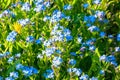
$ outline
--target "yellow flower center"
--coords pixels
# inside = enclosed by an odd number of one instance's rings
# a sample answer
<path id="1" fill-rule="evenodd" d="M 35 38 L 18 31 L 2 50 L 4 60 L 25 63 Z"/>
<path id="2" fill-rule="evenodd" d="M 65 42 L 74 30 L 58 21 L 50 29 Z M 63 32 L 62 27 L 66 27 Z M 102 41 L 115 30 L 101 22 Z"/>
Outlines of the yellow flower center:
<path id="1" fill-rule="evenodd" d="M 17 22 L 16 21 L 13 25 L 14 29 L 17 33 L 20 33 L 22 28 L 22 26 Z"/>

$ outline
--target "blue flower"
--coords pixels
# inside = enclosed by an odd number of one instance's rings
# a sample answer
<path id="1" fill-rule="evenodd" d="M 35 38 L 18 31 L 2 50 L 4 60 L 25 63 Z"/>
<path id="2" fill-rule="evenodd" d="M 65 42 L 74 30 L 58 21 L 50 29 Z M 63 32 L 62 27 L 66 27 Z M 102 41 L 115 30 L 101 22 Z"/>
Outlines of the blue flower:
<path id="1" fill-rule="evenodd" d="M 71 17 L 69 16 L 65 16 L 65 19 L 68 21 L 72 20 L 71 19 Z"/>
<path id="2" fill-rule="evenodd" d="M 72 34 L 70 33 L 72 32 L 68 29 L 66 27 L 63 31 L 65 36 Z"/>
<path id="3" fill-rule="evenodd" d="M 93 78 L 90 78 L 90 80 L 97 80 L 99 79 L 95 77 L 91 77 Z"/>
<path id="4" fill-rule="evenodd" d="M 3 78 L 4 77 L 0 76 L 0 80 L 3 80 Z"/>
<path id="5" fill-rule="evenodd" d="M 6 80 L 16 80 L 12 77 L 8 77 L 6 78 L 4 79 Z"/>
<path id="6" fill-rule="evenodd" d="M 75 56 L 76 56 L 76 52 L 71 52 L 70 55 Z"/>
<path id="7" fill-rule="evenodd" d="M 17 4 L 13 4 L 12 2 L 11 7 L 13 8 L 17 7 Z"/>
<path id="8" fill-rule="evenodd" d="M 50 7 L 50 1 L 48 1 L 43 4 L 47 7 Z"/>
<path id="9" fill-rule="evenodd" d="M 76 60 L 72 59 L 70 59 L 69 64 L 71 65 L 75 65 L 76 64 Z"/>
<path id="10" fill-rule="evenodd" d="M 96 40 L 96 38 L 92 38 L 88 40 L 87 39 L 86 43 L 83 43 L 83 46 L 92 46 Z"/>
<path id="11" fill-rule="evenodd" d="M 92 24 L 93 23 L 96 21 L 96 17 L 94 15 L 90 15 L 92 16 L 89 16 L 89 20 Z"/>
<path id="12" fill-rule="evenodd" d="M 111 64 L 115 66 L 116 68 L 118 65 L 116 61 L 115 61 L 111 61 Z"/>
<path id="13" fill-rule="evenodd" d="M 10 77 L 17 79 L 18 77 L 18 72 L 10 72 Z"/>
<path id="14" fill-rule="evenodd" d="M 35 44 L 40 44 L 41 42 L 39 39 L 35 41 L 37 43 Z"/>
<path id="15" fill-rule="evenodd" d="M 69 41 L 73 39 L 73 36 L 69 35 L 67 37 L 66 35 L 66 40 Z"/>
<path id="16" fill-rule="evenodd" d="M 36 0 L 36 3 L 34 4 L 39 3 L 40 4 L 44 2 L 44 0 Z"/>
<path id="17" fill-rule="evenodd" d="M 37 74 L 38 72 L 38 70 L 36 68 L 32 67 L 29 68 L 31 69 L 33 74 Z"/>
<path id="18" fill-rule="evenodd" d="M 117 41 L 120 41 L 120 34 L 118 34 L 117 37 Z"/>
<path id="19" fill-rule="evenodd" d="M 65 9 L 63 10 L 69 10 L 73 7 L 71 5 L 67 4 L 66 5 L 65 4 L 63 8 Z"/>
<path id="20" fill-rule="evenodd" d="M 43 11 L 46 9 L 45 5 L 44 4 L 43 4 L 36 5 L 36 8 L 34 8 L 34 11 L 38 12 Z"/>
<path id="21" fill-rule="evenodd" d="M 89 50 L 92 51 L 94 51 L 96 49 L 94 45 L 90 45 L 92 46 L 89 46 Z"/>
<path id="22" fill-rule="evenodd" d="M 9 10 L 5 10 L 4 12 L 3 10 L 3 15 L 5 15 L 5 16 L 9 14 L 10 14 L 11 11 Z"/>
<path id="23" fill-rule="evenodd" d="M 98 72 L 102 75 L 105 75 L 105 71 L 104 70 L 100 70 L 100 72 Z"/>
<path id="24" fill-rule="evenodd" d="M 54 59 L 52 61 L 52 65 L 55 67 L 59 67 L 59 66 L 63 61 L 61 57 L 54 57 Z"/>
<path id="25" fill-rule="evenodd" d="M 92 26 L 87 29 L 91 32 L 97 31 L 98 33 L 99 29 L 97 26 Z"/>
<path id="26" fill-rule="evenodd" d="M 100 55 L 100 61 L 106 61 L 107 57 L 106 55 L 102 55 L 101 57 Z"/>
<path id="27" fill-rule="evenodd" d="M 45 16 L 43 19 L 43 20 L 45 23 L 48 19 L 49 21 L 51 17 L 49 16 Z"/>
<path id="28" fill-rule="evenodd" d="M 24 75 L 24 76 L 28 77 L 34 74 L 37 74 L 38 72 L 39 71 L 35 68 L 30 66 L 31 67 L 27 66 L 22 66 L 22 69 L 18 69 L 18 70 L 22 70 L 22 71 Z"/>
<path id="29" fill-rule="evenodd" d="M 26 11 L 30 11 L 30 7 L 31 7 L 29 3 L 27 2 L 23 4 L 21 9 Z"/>
<path id="30" fill-rule="evenodd" d="M 78 79 L 83 80 L 88 80 L 89 76 L 86 74 L 83 75 Z"/>
<path id="31" fill-rule="evenodd" d="M 89 27 L 92 25 L 89 23 L 87 23 L 86 26 Z"/>
<path id="32" fill-rule="evenodd" d="M 80 76 L 82 74 L 82 70 L 78 68 L 71 68 L 67 69 L 67 72 L 72 73 L 73 73 L 78 76 Z"/>
<path id="33" fill-rule="evenodd" d="M 50 22 L 55 23 L 53 22 L 58 22 L 64 18 L 66 18 L 65 14 L 58 10 L 54 10 L 50 20 Z"/>
<path id="34" fill-rule="evenodd" d="M 23 75 L 27 76 L 31 76 L 32 74 L 32 72 L 30 68 L 26 66 L 24 66 L 23 71 L 22 69 Z"/>
<path id="35" fill-rule="evenodd" d="M 117 64 L 116 59 L 114 55 L 109 55 L 107 58 L 109 63 L 110 62 L 112 64 L 116 67 L 117 67 Z"/>
<path id="36" fill-rule="evenodd" d="M 38 58 L 42 59 L 43 57 L 43 55 L 42 54 L 38 54 L 37 58 Z"/>
<path id="37" fill-rule="evenodd" d="M 54 47 L 50 47 L 52 48 L 46 48 L 43 52 L 42 50 L 42 54 L 46 54 L 47 57 L 49 57 L 54 53 L 56 48 Z"/>
<path id="38" fill-rule="evenodd" d="M 13 16 L 11 17 L 15 17 L 15 15 L 12 11 L 8 10 L 3 11 L 0 15 L 0 18 L 8 16 L 7 17 Z"/>
<path id="39" fill-rule="evenodd" d="M 27 19 L 22 19 L 18 20 L 18 23 L 22 25 L 23 26 L 25 26 L 30 23 L 30 21 L 27 17 Z"/>
<path id="40" fill-rule="evenodd" d="M 16 66 L 16 70 L 21 70 L 25 67 L 21 64 L 17 64 Z"/>
<path id="41" fill-rule="evenodd" d="M 0 18 L 4 17 L 3 16 L 3 14 L 0 14 Z"/>
<path id="42" fill-rule="evenodd" d="M 62 53 L 59 49 L 55 51 L 57 52 L 55 53 L 61 54 Z"/>
<path id="43" fill-rule="evenodd" d="M 44 46 L 49 46 L 53 43 L 52 42 L 51 40 L 47 40 L 43 42 Z"/>
<path id="44" fill-rule="evenodd" d="M 75 75 L 80 76 L 82 74 L 82 70 L 78 68 L 77 70 L 77 68 L 73 68 L 73 73 L 74 71 Z"/>
<path id="45" fill-rule="evenodd" d="M 14 56 L 18 58 L 22 55 L 19 53 L 18 53 Z"/>
<path id="46" fill-rule="evenodd" d="M 58 14 L 56 13 L 60 11 L 57 9 L 55 9 L 52 14 L 54 14 L 52 15 Z"/>
<path id="47" fill-rule="evenodd" d="M 88 16 L 84 16 L 84 22 L 88 22 L 89 21 L 89 17 Z"/>
<path id="48" fill-rule="evenodd" d="M 12 58 L 11 56 L 8 60 L 8 63 L 11 63 L 14 59 L 13 55 Z"/>
<path id="49" fill-rule="evenodd" d="M 84 45 L 83 43 L 80 49 L 81 52 L 84 52 L 86 49 L 85 45 L 84 47 L 85 43 Z"/>
<path id="50" fill-rule="evenodd" d="M 94 0 L 93 3 L 96 4 L 100 4 L 101 1 L 99 0 Z"/>
<path id="51" fill-rule="evenodd" d="M 17 36 L 17 32 L 15 31 L 13 31 L 8 34 L 10 35 L 8 35 L 6 40 L 12 42 L 14 42 L 16 38 L 15 37 Z"/>
<path id="52" fill-rule="evenodd" d="M 115 37 L 112 35 L 108 35 L 108 39 L 109 38 L 111 39 Z"/>
<path id="53" fill-rule="evenodd" d="M 32 36 L 28 36 L 26 39 L 27 42 L 33 42 L 34 41 L 34 37 Z"/>
<path id="54" fill-rule="evenodd" d="M 0 53 L 0 58 L 3 58 L 4 56 L 4 55 Z"/>
<path id="55" fill-rule="evenodd" d="M 80 44 L 82 41 L 82 37 L 78 37 L 78 39 L 77 39 Z"/>
<path id="56" fill-rule="evenodd" d="M 100 20 L 104 20 L 103 19 L 105 15 L 106 14 L 102 11 L 96 11 L 96 12 L 95 16 L 99 18 Z"/>
<path id="57" fill-rule="evenodd" d="M 100 34 L 100 37 L 103 37 L 107 34 L 104 32 L 100 32 L 99 36 Z"/>
<path id="58" fill-rule="evenodd" d="M 10 51 L 9 53 L 8 51 L 4 53 L 4 56 L 6 56 L 10 55 Z"/>
<path id="59" fill-rule="evenodd" d="M 104 19 L 103 21 L 106 25 L 109 21 L 108 19 Z"/>
<path id="60" fill-rule="evenodd" d="M 86 3 L 82 5 L 84 6 L 82 7 L 86 8 L 90 5 L 87 3 Z"/>
<path id="61" fill-rule="evenodd" d="M 120 51 L 120 47 L 115 47 L 115 51 L 117 52 Z"/>
<path id="62" fill-rule="evenodd" d="M 84 16 L 84 22 L 94 23 L 96 21 L 96 17 L 93 15 L 89 15 L 91 16 Z"/>
<path id="63" fill-rule="evenodd" d="M 49 8 L 51 3 L 49 2 L 51 1 L 45 1 L 44 3 L 44 0 L 38 0 L 35 2 L 36 8 L 35 6 L 34 11 L 38 12 L 43 11 L 47 10 L 45 9 L 48 8 Z"/>
<path id="64" fill-rule="evenodd" d="M 113 61 L 117 60 L 116 59 L 115 56 L 111 55 L 110 55 L 107 57 L 110 62 Z"/>
<path id="65" fill-rule="evenodd" d="M 110 55 L 108 56 L 104 55 L 100 57 L 100 61 L 101 60 L 108 62 L 116 67 L 117 67 L 117 64 L 116 59 L 114 55 Z"/>
<path id="66" fill-rule="evenodd" d="M 51 69 L 50 69 L 46 70 L 46 71 L 43 75 L 46 79 L 49 78 L 54 78 L 54 71 Z"/>

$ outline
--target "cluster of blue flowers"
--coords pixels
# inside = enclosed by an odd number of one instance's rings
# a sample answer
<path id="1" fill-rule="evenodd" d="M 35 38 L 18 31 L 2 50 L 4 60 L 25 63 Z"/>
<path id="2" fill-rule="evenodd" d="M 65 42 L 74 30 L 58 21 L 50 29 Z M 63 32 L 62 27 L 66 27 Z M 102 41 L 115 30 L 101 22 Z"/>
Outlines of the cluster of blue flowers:
<path id="1" fill-rule="evenodd" d="M 17 32 L 15 31 L 13 31 L 8 34 L 10 35 L 8 35 L 6 40 L 12 42 L 14 42 L 16 40 Z"/>
<path id="2" fill-rule="evenodd" d="M 0 59 L 2 59 L 6 57 L 7 63 L 7 64 L 16 66 L 15 67 L 15 70 L 9 73 L 5 79 L 6 80 L 13 80 L 18 79 L 21 74 L 26 78 L 40 73 L 45 78 L 55 79 L 59 74 L 61 69 L 60 68 L 64 66 L 65 67 L 66 67 L 66 71 L 70 77 L 71 78 L 77 77 L 80 80 L 98 80 L 97 76 L 101 75 L 105 76 L 105 69 L 100 67 L 99 75 L 91 77 L 87 72 L 84 72 L 81 67 L 81 66 L 76 65 L 80 62 L 77 61 L 80 60 L 89 55 L 90 56 L 92 57 L 98 55 L 99 63 L 110 63 L 110 66 L 118 67 L 118 64 L 114 54 L 108 55 L 103 55 L 99 54 L 99 51 L 97 51 L 98 47 L 96 43 L 98 40 L 106 38 L 106 39 L 111 40 L 116 39 L 116 41 L 120 42 L 120 33 L 117 34 L 115 38 L 112 34 L 107 35 L 105 31 L 100 25 L 98 26 L 99 22 L 102 25 L 101 23 L 106 24 L 109 22 L 105 17 L 105 12 L 101 10 L 98 10 L 94 11 L 93 9 L 93 13 L 90 14 L 92 15 L 86 14 L 82 17 L 83 19 L 79 22 L 83 22 L 82 27 L 80 25 L 80 28 L 84 28 L 91 34 L 88 40 L 87 36 L 82 36 L 87 34 L 85 34 L 81 32 L 76 34 L 76 35 L 72 34 L 73 30 L 68 28 L 70 27 L 67 24 L 63 26 L 62 24 L 63 22 L 61 21 L 66 21 L 71 23 L 74 19 L 70 16 L 64 13 L 68 11 L 68 14 L 71 9 L 73 9 L 72 5 L 68 4 L 64 4 L 63 9 L 63 10 L 54 9 L 52 13 L 48 14 L 49 13 L 43 13 L 49 8 L 50 8 L 54 1 L 48 0 L 35 0 L 33 4 L 35 4 L 34 5 L 33 9 L 31 4 L 27 2 L 23 3 L 20 2 L 12 5 L 12 7 L 17 7 L 17 5 L 21 5 L 20 7 L 20 11 L 24 11 L 27 15 L 30 12 L 36 13 L 37 15 L 41 15 L 42 13 L 42 18 L 38 19 L 38 21 L 42 21 L 46 26 L 43 26 L 41 23 L 39 26 L 39 22 L 34 25 L 34 27 L 29 27 L 30 25 L 28 24 L 34 24 L 30 21 L 37 20 L 34 17 L 30 18 L 31 16 L 23 18 L 19 18 L 17 21 L 22 27 L 22 28 L 26 29 L 25 25 L 26 26 L 27 26 L 31 29 L 30 31 L 33 31 L 33 35 L 32 32 L 28 33 L 24 36 L 23 37 L 23 41 L 22 39 L 18 40 L 18 44 L 16 41 L 15 45 L 19 44 L 18 45 L 16 51 L 18 51 L 19 47 L 24 54 L 22 55 L 27 55 L 26 53 L 29 53 L 29 57 L 30 56 L 32 56 L 32 58 L 38 58 L 34 60 L 36 61 L 34 62 L 40 63 L 40 68 L 39 66 L 36 68 L 32 66 L 28 66 L 25 61 L 26 66 L 23 65 L 24 61 L 22 60 L 21 59 L 25 57 L 26 59 L 26 56 L 20 56 L 23 54 L 19 53 L 10 55 L 10 52 L 0 53 Z M 16 31 L 11 31 L 8 35 L 6 39 L 9 42 L 13 42 L 16 40 L 16 36 L 18 35 Z M 7 16 L 16 16 L 13 12 L 9 10 L 4 10 L 0 15 L 0 19 Z M 33 47 L 37 48 L 35 50 L 31 50 L 30 54 L 28 49 L 27 47 L 26 49 L 26 43 L 33 45 L 29 47 Z M 47 26 L 48 28 L 48 33 L 47 39 L 44 35 L 45 31 L 41 31 Z M 99 0 L 94 0 L 91 2 L 95 5 L 98 5 L 102 2 Z M 85 10 L 89 8 L 89 5 L 90 4 L 86 3 L 82 5 L 84 9 Z M 114 48 L 114 53 L 116 52 L 120 52 L 120 47 L 118 46 Z M 42 73 L 37 69 L 41 69 L 41 64 L 43 64 L 47 67 L 42 68 L 46 71 L 41 71 Z M 14 65 L 14 61 L 19 60 L 23 63 L 15 65 Z M 36 25 L 38 25 L 37 27 L 42 29 L 37 32 L 40 32 L 39 35 L 36 31 Z M 0 76 L 0 80 L 4 80 L 2 76 Z M 46 62 L 51 64 L 46 66 L 46 64 Z M 24 45 L 22 47 L 22 40 Z M 19 34 L 20 35 L 19 37 L 24 34 Z M 75 45 L 75 49 L 73 51 L 73 49 Z M 90 53 L 96 53 L 94 54 L 88 54 Z M 96 36 L 91 36 L 91 35 L 95 35 Z M 56 74 L 56 72 L 59 72 L 59 73 Z M 43 32 L 42 36 L 41 32 Z M 15 49 L 14 47 L 11 49 Z M 94 59 L 93 62 L 91 63 L 94 63 Z M 66 66 L 63 65 L 64 63 Z M 83 29 L 79 30 L 82 31 L 82 30 Z"/>
<path id="3" fill-rule="evenodd" d="M 44 39 L 42 37 L 38 39 L 36 39 L 32 36 L 31 35 L 26 38 L 26 42 L 31 43 L 35 42 L 36 44 L 40 44 L 44 42 Z"/>
<path id="4" fill-rule="evenodd" d="M 96 48 L 94 44 L 95 44 L 96 40 L 96 38 L 92 38 L 87 40 L 83 42 L 82 39 L 82 37 L 78 37 L 78 41 L 81 45 L 82 43 L 80 50 L 82 52 L 86 50 L 95 51 Z"/>
<path id="5" fill-rule="evenodd" d="M 12 63 L 15 59 L 20 58 L 21 54 L 19 53 L 18 53 L 13 56 L 9 57 L 8 62 L 8 63 Z"/>
<path id="6" fill-rule="evenodd" d="M 38 12 L 45 11 L 47 7 L 48 8 L 49 8 L 51 3 L 49 2 L 51 1 L 38 0 L 35 2 L 35 4 L 36 8 L 35 6 L 34 11 Z"/>
<path id="7" fill-rule="evenodd" d="M 51 48 L 46 48 L 46 49 L 42 51 L 43 56 L 44 54 L 48 57 L 49 57 L 55 52 L 56 48 L 57 47 L 49 47 Z"/>
<path id="8" fill-rule="evenodd" d="M 39 71 L 35 68 L 31 66 L 24 66 L 21 64 L 17 64 L 16 66 L 16 70 L 18 70 L 22 71 L 23 75 L 27 77 L 31 76 L 31 75 L 39 73 L 37 72 Z"/>
<path id="9" fill-rule="evenodd" d="M 10 52 L 4 52 L 6 53 L 1 54 L 3 53 L 0 53 L 0 58 L 6 57 L 10 55 Z"/>
<path id="10" fill-rule="evenodd" d="M 59 20 L 65 19 L 69 21 L 70 21 L 70 16 L 67 16 L 62 12 L 56 9 L 56 10 L 53 11 L 52 16 L 45 16 L 43 20 L 43 21 L 47 22 L 46 21 L 50 20 L 51 23 L 55 23 L 61 21 Z"/>
<path id="11" fill-rule="evenodd" d="M 69 68 L 68 67 L 67 72 L 71 73 L 75 73 L 73 74 L 79 76 L 82 74 L 82 70 L 78 68 Z"/>
<path id="12" fill-rule="evenodd" d="M 90 77 L 86 74 L 82 74 L 82 70 L 78 68 L 70 68 L 67 70 L 70 74 L 74 74 L 71 76 L 79 76 L 79 80 L 97 80 L 99 79 L 95 77 L 89 78 Z"/>
<path id="13" fill-rule="evenodd" d="M 22 19 L 18 20 L 18 23 L 22 26 L 27 26 L 25 25 L 30 24 L 30 20 L 28 18 L 26 19 Z"/>
<path id="14" fill-rule="evenodd" d="M 65 28 L 64 27 L 59 25 L 58 23 L 57 26 L 56 24 L 51 33 L 52 37 L 53 36 L 52 40 L 53 38 L 53 41 L 65 41 L 66 38 L 66 41 L 69 41 L 73 39 L 72 34 L 71 36 L 71 31 L 69 29 Z"/>
<path id="15" fill-rule="evenodd" d="M 3 19 L 3 17 L 8 17 L 8 18 L 12 16 L 13 17 L 15 17 L 15 15 L 12 11 L 8 10 L 3 11 L 0 15 L 0 18 Z"/>
<path id="16" fill-rule="evenodd" d="M 28 36 L 26 39 L 27 42 L 33 42 L 34 41 L 34 37 L 32 36 Z"/>
<path id="17" fill-rule="evenodd" d="M 71 65 L 75 65 L 76 64 L 76 60 L 72 59 L 70 59 L 69 64 Z"/>
<path id="18" fill-rule="evenodd" d="M 72 6 L 68 4 L 64 5 L 63 9 L 64 7 L 64 10 L 71 10 L 72 8 Z"/>
<path id="19" fill-rule="evenodd" d="M 17 79 L 19 75 L 18 72 L 10 72 L 10 73 L 9 77 L 5 78 L 5 80 L 13 80 Z"/>
<path id="20" fill-rule="evenodd" d="M 117 67 L 117 64 L 115 56 L 113 55 L 105 56 L 107 55 L 103 55 L 100 57 L 100 61 L 110 62 L 108 63 L 110 63 L 116 67 Z"/>
<path id="21" fill-rule="evenodd" d="M 47 71 L 43 74 L 46 79 L 50 78 L 54 78 L 54 71 L 51 69 L 47 69 L 49 70 L 45 70 Z"/>
<path id="22" fill-rule="evenodd" d="M 58 67 L 63 61 L 61 57 L 54 57 L 54 59 L 52 61 L 52 66 Z"/>
<path id="23" fill-rule="evenodd" d="M 51 32 L 50 35 L 51 33 L 51 38 L 49 40 L 45 40 L 44 42 L 44 46 L 49 46 L 55 42 L 59 41 L 63 41 L 61 42 L 65 41 L 69 41 L 73 39 L 72 34 L 71 36 L 71 31 L 69 29 L 65 28 L 64 27 L 59 25 L 58 23 L 56 26 L 55 24 L 55 26 Z"/>
<path id="24" fill-rule="evenodd" d="M 29 3 L 27 2 L 23 4 L 21 10 L 28 11 L 30 11 L 30 7 L 31 7 Z"/>

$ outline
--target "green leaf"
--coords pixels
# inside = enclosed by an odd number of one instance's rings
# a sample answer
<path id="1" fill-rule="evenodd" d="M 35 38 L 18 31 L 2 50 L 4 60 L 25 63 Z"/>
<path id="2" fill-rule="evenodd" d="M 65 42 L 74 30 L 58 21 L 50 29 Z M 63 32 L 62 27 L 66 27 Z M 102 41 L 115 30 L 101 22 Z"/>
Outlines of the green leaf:
<path id="1" fill-rule="evenodd" d="M 5 8 L 6 8 L 11 4 L 11 0 L 6 0 L 6 4 L 5 2 L 6 6 Z"/>
<path id="2" fill-rule="evenodd" d="M 99 58 L 100 56 L 100 54 L 98 48 L 96 48 L 95 53 L 96 53 Z"/>
<path id="3" fill-rule="evenodd" d="M 64 4 L 61 0 L 55 0 L 58 5 L 59 9 L 62 9 Z"/>

